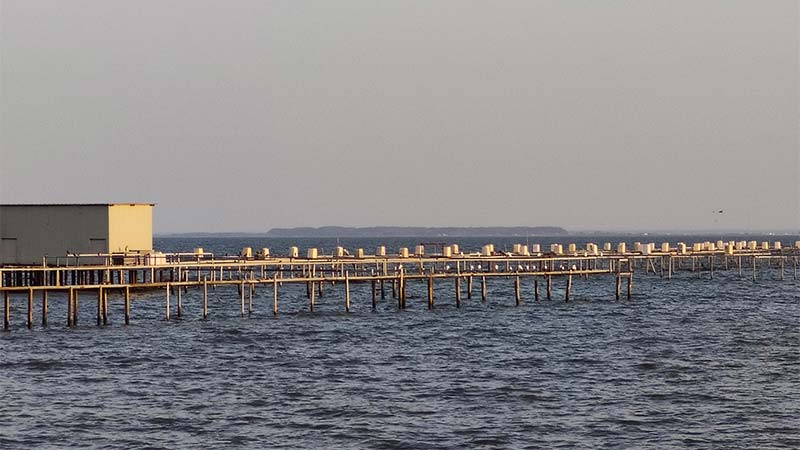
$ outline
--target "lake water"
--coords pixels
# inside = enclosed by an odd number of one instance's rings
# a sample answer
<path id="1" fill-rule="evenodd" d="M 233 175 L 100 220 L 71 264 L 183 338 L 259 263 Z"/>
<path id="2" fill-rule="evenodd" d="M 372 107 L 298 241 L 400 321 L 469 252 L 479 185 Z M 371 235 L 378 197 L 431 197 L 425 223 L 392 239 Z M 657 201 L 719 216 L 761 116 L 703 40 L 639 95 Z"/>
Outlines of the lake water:
<path id="1" fill-rule="evenodd" d="M 390 295 L 372 311 L 369 285 L 353 285 L 351 314 L 343 313 L 343 286 L 328 286 L 314 313 L 308 313 L 304 287 L 284 285 L 280 294 L 280 315 L 272 317 L 270 288 L 256 290 L 254 315 L 241 319 L 235 287 L 211 290 L 209 320 L 201 320 L 200 293 L 191 290 L 184 297 L 184 319 L 163 322 L 163 292 L 137 293 L 133 299 L 131 326 L 123 326 L 121 297 L 110 297 L 110 326 L 95 327 L 92 299 L 83 300 L 79 327 L 67 330 L 64 298 L 51 295 L 49 328 L 24 329 L 24 302 L 14 303 L 12 332 L 0 333 L 0 448 L 375 448 L 379 449 L 478 448 L 800 448 L 800 285 L 789 266 L 782 282 L 776 268 L 763 268 L 755 283 L 750 272 L 715 272 L 714 278 L 682 271 L 672 280 L 636 273 L 632 301 L 614 301 L 614 278 L 575 279 L 570 303 L 563 302 L 563 280 L 555 281 L 554 300 L 533 302 L 532 280 L 523 280 L 523 305 L 515 306 L 512 280 L 490 280 L 486 303 L 476 296 L 456 308 L 451 283 L 437 285 L 435 310 L 428 311 L 424 284 L 408 284 L 408 309 L 399 312 Z M 235 238 L 155 239 L 157 249 L 185 252 L 199 246 L 217 254 L 236 253 L 245 246 L 283 251 L 293 244 L 333 249 L 337 240 Z M 338 242 L 349 248 L 414 246 L 420 239 L 343 239 Z M 456 239 L 469 251 L 493 241 L 500 250 L 526 239 Z M 691 242 L 720 237 L 647 237 L 625 240 Z M 592 242 L 617 242 L 620 237 L 595 237 Z M 560 237 L 558 242 L 585 242 L 586 238 Z M 530 242 L 549 243 L 550 239 L 530 238 Z M 786 245 L 797 238 L 783 237 Z"/>

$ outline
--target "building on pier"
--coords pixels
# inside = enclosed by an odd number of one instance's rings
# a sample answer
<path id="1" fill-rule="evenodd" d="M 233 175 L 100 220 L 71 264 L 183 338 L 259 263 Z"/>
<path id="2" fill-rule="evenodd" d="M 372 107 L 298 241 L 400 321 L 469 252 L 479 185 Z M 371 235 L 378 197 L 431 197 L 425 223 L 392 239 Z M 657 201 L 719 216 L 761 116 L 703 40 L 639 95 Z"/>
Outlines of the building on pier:
<path id="1" fill-rule="evenodd" d="M 14 204 L 0 205 L 0 264 L 42 264 L 44 257 L 52 258 L 63 257 L 69 254 L 105 254 L 127 252 L 150 252 L 152 248 L 152 211 L 154 203 L 107 203 L 103 204 Z"/>

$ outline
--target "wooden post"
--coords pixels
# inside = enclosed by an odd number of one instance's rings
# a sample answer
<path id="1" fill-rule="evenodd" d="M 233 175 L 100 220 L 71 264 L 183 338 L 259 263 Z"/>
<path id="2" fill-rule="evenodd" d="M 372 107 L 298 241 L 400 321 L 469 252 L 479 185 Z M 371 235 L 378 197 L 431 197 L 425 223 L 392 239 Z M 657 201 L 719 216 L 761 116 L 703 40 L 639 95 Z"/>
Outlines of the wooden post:
<path id="1" fill-rule="evenodd" d="M 29 287 L 28 291 L 27 312 L 27 326 L 30 330 L 33 326 L 33 288 Z"/>
<path id="2" fill-rule="evenodd" d="M 104 288 L 100 287 L 97 292 L 97 305 L 96 318 L 97 324 L 99 327 L 102 323 L 102 307 L 103 289 Z"/>
<path id="3" fill-rule="evenodd" d="M 538 279 L 536 278 L 534 278 L 534 299 L 535 301 L 539 301 L 539 292 Z"/>
<path id="4" fill-rule="evenodd" d="M 68 291 L 67 312 L 67 326 L 70 327 L 72 326 L 72 314 L 73 304 L 74 292 L 74 288 L 70 287 Z"/>
<path id="5" fill-rule="evenodd" d="M 204 276 L 203 287 L 203 304 L 202 313 L 203 319 L 206 319 L 208 315 L 208 276 Z"/>
<path id="6" fill-rule="evenodd" d="M 753 276 L 753 280 L 754 282 L 757 278 L 757 260 L 756 256 L 753 256 L 752 260 Z"/>
<path id="7" fill-rule="evenodd" d="M 520 283 L 520 277 L 516 275 L 515 280 L 515 298 L 516 306 L 519 306 L 521 302 Z"/>
<path id="8" fill-rule="evenodd" d="M 350 311 L 350 300 L 349 279 L 349 271 L 345 271 L 345 311 L 348 312 Z"/>
<path id="9" fill-rule="evenodd" d="M 103 308 L 102 315 L 103 325 L 107 325 L 108 321 L 108 289 L 103 289 Z"/>
<path id="10" fill-rule="evenodd" d="M 432 309 L 434 305 L 433 286 L 434 281 L 432 272 L 430 273 L 428 277 L 427 283 L 428 305 L 428 310 Z"/>
<path id="11" fill-rule="evenodd" d="M 627 298 L 629 301 L 632 297 L 632 280 L 633 274 L 632 272 L 628 274 L 627 285 Z"/>
<path id="12" fill-rule="evenodd" d="M 278 311 L 278 288 L 277 273 L 276 273 L 273 278 L 273 315 L 277 315 Z"/>
<path id="13" fill-rule="evenodd" d="M 780 256 L 780 280 L 784 280 L 785 264 L 785 258 L 782 256 Z"/>
<path id="14" fill-rule="evenodd" d="M 10 295 L 8 291 L 4 291 L 4 330 L 9 330 L 10 326 Z"/>
<path id="15" fill-rule="evenodd" d="M 46 289 L 42 290 L 42 327 L 46 327 L 48 323 L 48 292 Z"/>
<path id="16" fill-rule="evenodd" d="M 398 285 L 398 280 L 397 278 L 393 278 L 392 281 L 392 297 L 394 298 L 398 298 L 398 290 L 397 283 Z"/>
<path id="17" fill-rule="evenodd" d="M 487 277 L 483 276 L 481 278 L 481 300 L 482 302 L 486 300 L 487 295 L 486 278 Z"/>
<path id="18" fill-rule="evenodd" d="M 318 297 L 321 299 L 323 296 L 324 292 L 323 290 L 324 280 L 320 280 L 318 284 Z"/>
<path id="19" fill-rule="evenodd" d="M 314 312 L 315 300 L 315 291 L 311 285 L 314 282 L 308 281 L 309 285 L 311 286 L 310 291 L 309 304 L 309 308 L 310 312 Z"/>
<path id="20" fill-rule="evenodd" d="M 551 300 L 552 298 L 552 276 L 548 274 L 546 281 L 546 296 L 547 300 Z"/>
<path id="21" fill-rule="evenodd" d="M 239 286 L 240 298 L 240 313 L 241 317 L 244 317 L 245 313 L 245 286 L 243 281 L 241 281 Z"/>
<path id="22" fill-rule="evenodd" d="M 461 304 L 461 296 L 460 277 L 456 276 L 454 281 L 455 285 L 456 303 L 457 308 L 460 308 Z"/>
<path id="23" fill-rule="evenodd" d="M 79 290 L 75 288 L 73 296 L 73 306 L 72 310 L 73 316 L 72 322 L 73 326 L 77 326 L 78 324 L 79 312 Z"/>
<path id="24" fill-rule="evenodd" d="M 714 257 L 715 256 L 711 255 L 709 257 L 710 276 L 711 279 L 713 279 L 714 271 Z"/>
<path id="25" fill-rule="evenodd" d="M 380 288 L 381 296 L 381 300 L 385 300 L 386 297 L 385 292 L 384 279 L 381 279 L 380 282 Z"/>
<path id="26" fill-rule="evenodd" d="M 179 286 L 177 290 L 176 297 L 176 314 L 178 318 L 182 318 L 182 287 Z"/>
<path id="27" fill-rule="evenodd" d="M 470 275 L 467 278 L 467 298 L 470 299 L 472 298 L 473 284 L 473 277 L 474 276 Z"/>
<path id="28" fill-rule="evenodd" d="M 253 307 L 254 305 L 253 301 L 254 289 L 254 285 L 253 283 L 249 283 L 248 298 L 248 315 L 251 315 L 253 311 Z"/>
<path id="29" fill-rule="evenodd" d="M 402 309 L 405 309 L 406 306 L 405 301 L 405 271 L 401 267 L 398 282 L 398 294 L 399 304 Z"/>
<path id="30" fill-rule="evenodd" d="M 371 294 L 372 306 L 373 310 L 376 309 L 376 298 L 377 294 L 376 290 L 377 290 L 376 284 L 376 280 L 372 279 L 374 280 L 371 280 Z"/>
<path id="31" fill-rule="evenodd" d="M 615 296 L 616 300 L 620 300 L 621 288 L 621 275 L 617 274 L 615 282 Z"/>
<path id="32" fill-rule="evenodd" d="M 566 288 L 565 295 L 565 300 L 567 303 L 570 299 L 570 293 L 572 285 L 572 276 L 570 273 L 567 278 Z"/>
<path id="33" fill-rule="evenodd" d="M 130 287 L 126 285 L 124 296 L 125 296 L 124 301 L 124 315 L 125 325 L 129 325 L 130 323 Z"/>
<path id="34" fill-rule="evenodd" d="M 167 283 L 166 286 L 165 308 L 165 320 L 168 321 L 170 320 L 170 290 L 171 288 L 170 283 Z"/>
<path id="35" fill-rule="evenodd" d="M 668 258 L 668 279 L 670 279 L 672 278 L 673 268 L 673 259 L 671 255 Z"/>

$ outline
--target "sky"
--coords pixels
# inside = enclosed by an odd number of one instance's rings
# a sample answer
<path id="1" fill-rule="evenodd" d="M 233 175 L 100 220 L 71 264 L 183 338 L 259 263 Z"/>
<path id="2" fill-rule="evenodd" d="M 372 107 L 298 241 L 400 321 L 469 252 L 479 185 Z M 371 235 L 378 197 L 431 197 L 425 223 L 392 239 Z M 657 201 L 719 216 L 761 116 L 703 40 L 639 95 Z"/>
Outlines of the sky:
<path id="1" fill-rule="evenodd" d="M 3 0 L 0 4 L 0 203 L 155 202 L 155 232 L 259 232 L 275 227 L 338 225 L 351 226 L 562 226 L 570 230 L 736 230 L 771 231 L 800 229 L 800 3 L 795 0 L 470 1 L 466 0 L 211 1 Z"/>

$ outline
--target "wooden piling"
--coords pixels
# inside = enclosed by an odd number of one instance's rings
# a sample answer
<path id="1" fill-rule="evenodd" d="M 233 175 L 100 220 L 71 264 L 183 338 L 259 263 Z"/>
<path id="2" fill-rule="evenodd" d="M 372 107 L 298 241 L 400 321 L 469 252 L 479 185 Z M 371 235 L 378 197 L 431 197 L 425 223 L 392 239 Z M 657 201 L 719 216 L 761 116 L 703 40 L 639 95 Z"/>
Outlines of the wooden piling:
<path id="1" fill-rule="evenodd" d="M 632 295 L 632 280 L 633 274 L 632 272 L 628 274 L 627 283 L 627 299 L 631 301 Z"/>
<path id="2" fill-rule="evenodd" d="M 182 318 L 182 287 L 179 286 L 176 293 L 176 315 L 179 319 Z"/>
<path id="3" fill-rule="evenodd" d="M 434 295 L 433 290 L 434 284 L 433 274 L 431 273 L 428 277 L 427 283 L 428 309 L 433 309 L 434 303 Z"/>
<path id="4" fill-rule="evenodd" d="M 67 326 L 72 327 L 73 325 L 72 321 L 73 315 L 72 308 L 73 310 L 74 294 L 74 288 L 70 287 L 68 291 L 67 312 Z"/>
<path id="5" fill-rule="evenodd" d="M 616 276 L 615 283 L 615 298 L 616 300 L 620 300 L 621 290 L 621 277 L 618 273 Z"/>
<path id="6" fill-rule="evenodd" d="M 473 284 L 473 277 L 474 276 L 470 275 L 467 278 L 467 297 L 468 299 L 472 299 Z"/>
<path id="7" fill-rule="evenodd" d="M 572 276 L 570 273 L 567 278 L 565 293 L 565 300 L 567 303 L 570 299 L 570 293 L 572 285 Z"/>
<path id="8" fill-rule="evenodd" d="M 515 300 L 516 306 L 519 306 L 521 302 L 520 283 L 520 277 L 516 275 L 515 280 Z"/>
<path id="9" fill-rule="evenodd" d="M 385 300 L 386 296 L 385 291 L 385 284 L 383 279 L 381 279 L 380 282 L 380 286 L 381 300 Z"/>
<path id="10" fill-rule="evenodd" d="M 273 315 L 277 316 L 278 310 L 278 288 L 277 273 L 276 273 L 273 278 Z"/>
<path id="11" fill-rule="evenodd" d="M 345 271 L 345 311 L 348 312 L 350 311 L 350 290 L 349 275 L 349 271 Z"/>
<path id="12" fill-rule="evenodd" d="M 34 296 L 32 287 L 28 288 L 27 307 L 27 325 L 28 329 L 32 329 L 33 325 L 33 296 Z"/>
<path id="13" fill-rule="evenodd" d="M 97 301 L 96 322 L 99 327 L 102 323 L 102 307 L 103 289 L 102 287 L 98 289 L 97 294 Z"/>
<path id="14" fill-rule="evenodd" d="M 73 313 L 72 323 L 73 327 L 78 325 L 79 311 L 79 289 L 75 289 L 73 292 L 73 302 L 72 315 Z"/>
<path id="15" fill-rule="evenodd" d="M 482 302 L 486 300 L 487 296 L 486 277 L 482 275 L 481 280 L 481 300 Z"/>
<path id="16" fill-rule="evenodd" d="M 165 320 L 168 321 L 170 320 L 170 285 L 168 282 L 166 285 L 165 310 Z"/>
<path id="17" fill-rule="evenodd" d="M 130 323 L 130 287 L 126 285 L 124 296 L 125 296 L 124 301 L 124 317 L 125 325 L 129 325 Z"/>
<path id="18" fill-rule="evenodd" d="M 454 279 L 455 289 L 456 307 L 460 309 L 461 303 L 461 293 L 460 278 L 461 277 L 457 276 Z"/>
<path id="19" fill-rule="evenodd" d="M 9 330 L 10 326 L 10 295 L 8 291 L 4 291 L 4 330 Z"/>
<path id="20" fill-rule="evenodd" d="M 309 311 L 312 312 L 314 311 L 315 301 L 315 291 L 312 286 L 310 290 L 309 305 Z"/>
<path id="21" fill-rule="evenodd" d="M 377 291 L 376 280 L 372 279 L 374 280 L 371 280 L 371 298 L 372 310 L 376 309 L 377 303 L 376 299 L 377 295 Z"/>
<path id="22" fill-rule="evenodd" d="M 534 278 L 534 299 L 535 301 L 539 301 L 539 292 L 538 279 L 536 278 Z"/>
<path id="23" fill-rule="evenodd" d="M 248 294 L 248 315 L 252 315 L 254 304 L 253 298 L 254 294 L 254 283 L 249 283 Z"/>
<path id="24" fill-rule="evenodd" d="M 103 306 L 102 317 L 103 325 L 107 325 L 108 323 L 108 308 L 109 310 L 108 303 L 108 289 L 103 289 Z"/>
<path id="25" fill-rule="evenodd" d="M 42 290 L 42 326 L 45 327 L 48 325 L 48 292 L 46 289 Z"/>
<path id="26" fill-rule="evenodd" d="M 551 300 L 552 298 L 552 276 L 548 275 L 546 279 L 546 296 L 547 300 Z"/>
<path id="27" fill-rule="evenodd" d="M 204 320 L 208 317 L 208 277 L 207 275 L 204 279 L 203 284 L 203 303 L 202 314 Z"/>

